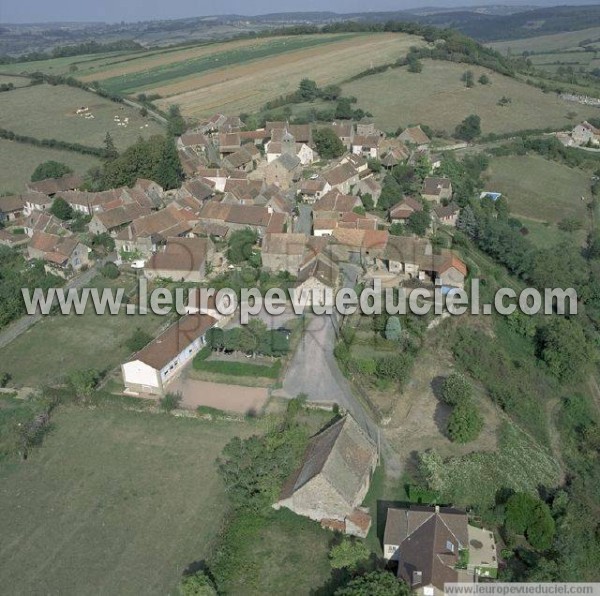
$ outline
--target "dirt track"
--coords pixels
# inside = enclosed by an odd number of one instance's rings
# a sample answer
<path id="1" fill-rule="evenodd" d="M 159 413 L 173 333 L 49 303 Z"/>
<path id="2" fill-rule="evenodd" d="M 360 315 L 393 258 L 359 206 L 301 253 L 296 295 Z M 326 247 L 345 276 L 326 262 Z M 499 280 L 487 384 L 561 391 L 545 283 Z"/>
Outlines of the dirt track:
<path id="1" fill-rule="evenodd" d="M 199 406 L 207 406 L 226 411 L 244 414 L 260 412 L 268 400 L 268 389 L 259 387 L 249 387 L 208 382 L 188 378 L 184 375 L 169 385 L 169 391 L 181 393 L 183 397 L 181 405 L 189 409 L 195 409 Z"/>

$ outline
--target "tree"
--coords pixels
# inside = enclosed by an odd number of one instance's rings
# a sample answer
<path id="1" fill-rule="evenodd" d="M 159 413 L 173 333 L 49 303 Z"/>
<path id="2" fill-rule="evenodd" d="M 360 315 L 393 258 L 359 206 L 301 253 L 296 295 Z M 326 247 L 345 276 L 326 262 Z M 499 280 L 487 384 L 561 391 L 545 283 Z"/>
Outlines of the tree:
<path id="1" fill-rule="evenodd" d="M 241 326 L 238 341 L 238 349 L 248 354 L 255 355 L 259 350 L 261 343 L 264 343 L 267 332 L 266 324 L 261 319 L 253 319 L 246 325 Z"/>
<path id="2" fill-rule="evenodd" d="M 224 482 L 226 492 L 234 508 L 257 513 L 270 510 L 271 504 L 275 502 L 285 479 L 290 475 L 297 465 L 308 439 L 308 433 L 304 427 L 294 424 L 286 427 L 276 427 L 269 430 L 266 435 L 260 436 L 255 435 L 245 439 L 234 437 L 224 448 L 222 457 L 218 461 L 218 468 Z"/>
<path id="3" fill-rule="evenodd" d="M 410 596 L 411 590 L 407 584 L 397 579 L 395 575 L 387 571 L 376 571 L 354 578 L 346 585 L 337 589 L 334 593 L 334 596 Z"/>
<path id="4" fill-rule="evenodd" d="M 7 372 L 2 371 L 1 373 L 0 371 L 0 388 L 4 388 L 8 384 L 11 379 L 11 375 Z"/>
<path id="5" fill-rule="evenodd" d="M 153 337 L 149 334 L 138 327 L 133 333 L 126 341 L 125 344 L 128 350 L 132 353 L 137 352 L 143 348 L 152 341 Z"/>
<path id="6" fill-rule="evenodd" d="M 105 150 L 107 159 L 111 160 L 116 158 L 119 155 L 111 135 L 110 136 L 110 132 L 107 131 L 104 141 Z"/>
<path id="7" fill-rule="evenodd" d="M 541 501 L 536 505 L 526 531 L 526 536 L 529 543 L 536 549 L 542 551 L 549 549 L 552 545 L 556 529 L 555 522 L 552 517 L 550 509 L 545 502 Z"/>
<path id="8" fill-rule="evenodd" d="M 472 396 L 472 388 L 463 374 L 454 372 L 445 379 L 442 389 L 442 398 L 445 403 L 451 406 L 457 406 L 469 401 Z"/>
<path id="9" fill-rule="evenodd" d="M 396 341 L 400 339 L 402 329 L 399 317 L 397 316 L 390 316 L 387 321 L 385 329 L 385 338 L 392 341 Z"/>
<path id="10" fill-rule="evenodd" d="M 322 99 L 329 101 L 336 101 L 341 95 L 342 91 L 340 86 L 336 85 L 329 85 L 322 89 L 320 94 Z"/>
<path id="11" fill-rule="evenodd" d="M 329 558 L 332 569 L 347 569 L 350 571 L 354 571 L 358 569 L 362 563 L 369 559 L 370 555 L 370 549 L 361 541 L 344 538 L 341 543 L 333 546 L 330 551 Z"/>
<path id="12" fill-rule="evenodd" d="M 382 166 L 381 161 L 378 159 L 374 158 L 370 158 L 367 160 L 367 164 L 369 168 L 372 172 L 377 173 L 381 172 Z"/>
<path id="13" fill-rule="evenodd" d="M 374 209 L 375 205 L 374 201 L 371 194 L 370 193 L 366 193 L 360 196 L 361 200 L 361 201 L 365 210 L 370 211 Z"/>
<path id="14" fill-rule="evenodd" d="M 592 352 L 581 326 L 576 320 L 562 317 L 553 317 L 548 324 L 539 328 L 537 340 L 538 354 L 544 362 L 548 365 L 550 372 L 562 382 L 571 381 L 578 377 L 588 362 Z"/>
<path id="15" fill-rule="evenodd" d="M 479 116 L 475 115 L 469 115 L 455 128 L 455 137 L 462 140 L 469 142 L 481 135 L 481 120 Z"/>
<path id="16" fill-rule="evenodd" d="M 346 149 L 344 145 L 339 138 L 331 128 L 322 128 L 316 130 L 313 134 L 313 139 L 319 156 L 324 159 L 334 159 L 343 155 Z"/>
<path id="17" fill-rule="evenodd" d="M 424 210 L 422 211 L 415 211 L 411 213 L 407 221 L 406 225 L 409 230 L 415 234 L 422 237 L 426 234 L 429 227 L 431 221 L 430 214 Z"/>
<path id="18" fill-rule="evenodd" d="M 181 114 L 180 109 L 178 105 L 170 105 L 167 116 L 168 123 L 167 128 L 168 133 L 173 137 L 182 135 L 185 132 L 186 128 L 185 120 Z"/>
<path id="19" fill-rule="evenodd" d="M 256 232 L 249 228 L 241 230 L 237 230 L 230 234 L 227 251 L 227 258 L 230 263 L 239 264 L 250 259 L 252 256 L 254 246 L 258 240 L 258 236 Z"/>
<path id="20" fill-rule="evenodd" d="M 50 213 L 59 219 L 65 221 L 72 219 L 74 214 L 73 210 L 69 204 L 61 197 L 54 198 L 54 200 L 50 208 Z"/>
<path id="21" fill-rule="evenodd" d="M 407 59 L 408 63 L 408 72 L 417 74 L 422 72 L 423 68 L 422 62 L 413 54 L 409 54 Z"/>
<path id="22" fill-rule="evenodd" d="M 183 172 L 174 140 L 157 135 L 147 139 L 140 139 L 124 151 L 116 158 L 105 163 L 99 177 L 95 182 L 96 190 L 102 190 L 124 186 L 132 187 L 138 178 L 152 179 L 167 190 L 179 187 L 183 176 Z"/>
<path id="23" fill-rule="evenodd" d="M 354 111 L 352 106 L 351 99 L 342 97 L 338 101 L 335 112 L 335 118 L 340 119 L 352 119 L 354 115 Z"/>
<path id="24" fill-rule="evenodd" d="M 449 418 L 447 430 L 451 440 L 460 443 L 467 443 L 477 438 L 482 430 L 484 423 L 483 418 L 470 399 L 468 401 L 461 403 L 454 408 Z"/>
<path id="25" fill-rule="evenodd" d="M 49 178 L 59 178 L 67 174 L 71 174 L 73 170 L 65 164 L 57 161 L 49 160 L 38 165 L 31 176 L 31 181 L 34 182 L 40 181 Z"/>
<path id="26" fill-rule="evenodd" d="M 214 584 L 208 575 L 204 571 L 199 571 L 192 575 L 185 576 L 181 581 L 179 587 L 179 592 L 181 596 L 217 596 L 217 591 Z"/>
<path id="27" fill-rule="evenodd" d="M 479 77 L 478 82 L 482 85 L 487 85 L 491 83 L 490 79 L 489 78 L 486 74 L 483 74 Z"/>
<path id="28" fill-rule="evenodd" d="M 465 84 L 466 88 L 471 88 L 475 86 L 474 80 L 474 76 L 473 71 L 469 70 L 466 70 L 461 77 L 461 79 Z"/>
<path id="29" fill-rule="evenodd" d="M 160 154 L 154 168 L 153 175 L 151 179 L 155 181 L 164 188 L 169 189 L 177 188 L 183 180 L 183 169 L 180 161 L 179 156 L 174 140 L 166 138 L 163 142 L 160 148 Z"/>
<path id="30" fill-rule="evenodd" d="M 113 280 L 118 278 L 120 274 L 119 270 L 116 264 L 112 262 L 108 262 L 99 270 L 102 276 L 108 279 L 113 279 Z"/>
<path id="31" fill-rule="evenodd" d="M 521 492 L 511 495 L 506 504 L 505 511 L 505 527 L 509 532 L 520 535 L 525 535 L 532 547 L 541 550 L 547 550 L 552 544 L 555 532 L 555 523 L 548 505 L 535 496 Z"/>
<path id="32" fill-rule="evenodd" d="M 470 204 L 463 209 L 461 209 L 456 222 L 456 228 L 465 233 L 472 240 L 476 239 L 478 226 L 477 223 L 477 219 Z"/>
<path id="33" fill-rule="evenodd" d="M 536 252 L 529 270 L 530 281 L 540 290 L 548 288 L 572 288 L 579 289 L 587 283 L 588 277 L 587 264 L 578 247 L 570 242 L 562 242 L 557 246 L 540 250 Z"/>
<path id="34" fill-rule="evenodd" d="M 300 81 L 299 87 L 297 92 L 299 101 L 314 101 L 319 95 L 319 90 L 316 82 L 307 78 L 305 78 Z"/>
<path id="35" fill-rule="evenodd" d="M 100 378 L 98 371 L 91 369 L 79 370 L 72 372 L 69 376 L 69 383 L 78 398 L 82 400 L 88 400 L 92 396 L 95 389 L 96 388 Z"/>

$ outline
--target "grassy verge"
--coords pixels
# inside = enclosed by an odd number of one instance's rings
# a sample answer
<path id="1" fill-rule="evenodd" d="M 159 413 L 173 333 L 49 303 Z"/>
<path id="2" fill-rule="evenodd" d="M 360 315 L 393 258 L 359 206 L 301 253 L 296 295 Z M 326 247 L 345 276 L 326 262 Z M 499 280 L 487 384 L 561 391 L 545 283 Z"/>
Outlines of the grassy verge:
<path id="1" fill-rule="evenodd" d="M 254 378 L 259 377 L 274 379 L 278 378 L 281 368 L 281 361 L 277 361 L 271 366 L 253 364 L 244 362 L 230 362 L 214 360 L 203 360 L 195 359 L 193 365 L 195 370 L 239 377 L 250 377 Z"/>
<path id="2" fill-rule="evenodd" d="M 318 523 L 296 515 L 286 509 L 276 512 L 270 512 L 264 516 L 248 513 L 239 514 L 224 532 L 216 560 L 210 566 L 212 572 L 218 577 L 220 590 L 224 593 L 254 595 L 291 593 L 296 594 L 306 594 L 313 593 L 329 581 L 331 572 L 327 557 L 330 544 L 334 537 L 332 533 L 321 528 Z"/>

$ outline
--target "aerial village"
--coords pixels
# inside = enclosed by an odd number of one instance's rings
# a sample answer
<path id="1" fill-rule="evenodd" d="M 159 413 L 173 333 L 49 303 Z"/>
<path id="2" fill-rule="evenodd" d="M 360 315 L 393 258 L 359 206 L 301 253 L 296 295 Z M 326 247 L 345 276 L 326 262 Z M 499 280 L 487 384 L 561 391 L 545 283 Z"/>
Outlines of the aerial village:
<path id="1" fill-rule="evenodd" d="M 218 114 L 177 138 L 177 148 L 186 178 L 179 189 L 167 191 L 151 180 L 138 179 L 134 186 L 99 192 L 81 191 L 82 178 L 72 175 L 30 183 L 21 195 L 3 198 L 0 244 L 22 247 L 30 259 L 43 260 L 46 269 L 68 281 L 97 266 L 84 239 L 108 234 L 114 241 L 113 263 L 157 283 L 161 279 L 198 285 L 235 269 L 225 250 L 229 237 L 237 231 L 251 229 L 257 240 L 252 250 L 260 255 L 263 272 L 288 275 L 297 288 L 317 289 L 325 298 L 327 290 L 359 283 L 369 287 L 377 281 L 385 288 L 404 288 L 408 292 L 420 287 L 463 288 L 468 273 L 466 264 L 450 249 L 434 247 L 426 235 L 389 233 L 392 226 L 406 226 L 415 213 L 426 214 L 427 231 L 456 226 L 459 209 L 453 198 L 452 180 L 435 175 L 441 159 L 430 151 L 430 140 L 420 126 L 409 128 L 393 139 L 376 129 L 372 119 L 334 122 L 329 126 L 346 150 L 336 159 L 322 159 L 317 153 L 311 125 L 291 125 L 286 122 L 268 122 L 263 129 L 247 131 L 241 119 Z M 312 439 L 299 470 L 287 481 L 274 508 L 285 507 L 340 532 L 365 537 L 372 523 L 368 509 L 361 507 L 380 454 L 374 437 L 348 413 L 341 420 Z M 457 510 L 426 507 L 390 510 L 385 533 L 385 559 L 401 560 L 398 575 L 428 595 L 443 587 L 443 581 L 472 581 L 476 575 L 494 574 L 497 567 L 493 534 L 469 525 L 466 513 Z M 206 306 L 190 302 L 184 314 L 121 366 L 124 394 L 157 399 L 175 387 L 180 373 L 204 347 L 209 329 L 236 326 L 235 317 L 219 314 L 213 301 Z M 420 193 L 403 197 L 387 211 L 386 218 L 370 212 L 377 206 L 385 173 L 399 164 L 428 164 Z M 77 232 L 49 212 L 54 200 L 60 197 L 88 220 L 86 233 Z M 430 547 L 444 553 L 445 559 L 432 558 L 429 550 L 405 548 L 407 544 L 444 536 L 443 544 Z M 458 569 L 459 556 L 474 543 L 469 566 Z"/>

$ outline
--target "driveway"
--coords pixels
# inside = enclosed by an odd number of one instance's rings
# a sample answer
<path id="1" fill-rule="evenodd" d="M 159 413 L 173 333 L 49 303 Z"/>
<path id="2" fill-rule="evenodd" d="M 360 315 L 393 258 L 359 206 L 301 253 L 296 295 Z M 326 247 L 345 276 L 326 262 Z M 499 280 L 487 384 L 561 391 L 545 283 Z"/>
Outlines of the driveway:
<path id="1" fill-rule="evenodd" d="M 393 477 L 401 477 L 402 467 L 398 456 L 380 430 L 379 426 L 355 395 L 349 382 L 341 371 L 333 353 L 337 338 L 336 331 L 339 327 L 341 317 L 334 311 L 334 315 L 307 315 L 304 335 L 287 369 L 281 390 L 276 394 L 291 399 L 302 393 L 307 394 L 310 401 L 327 404 L 336 403 L 349 412 L 374 441 L 379 443 L 382 455 L 386 463 L 386 473 Z M 354 287 L 361 270 L 360 266 L 344 263 L 341 267 L 345 287 Z"/>

